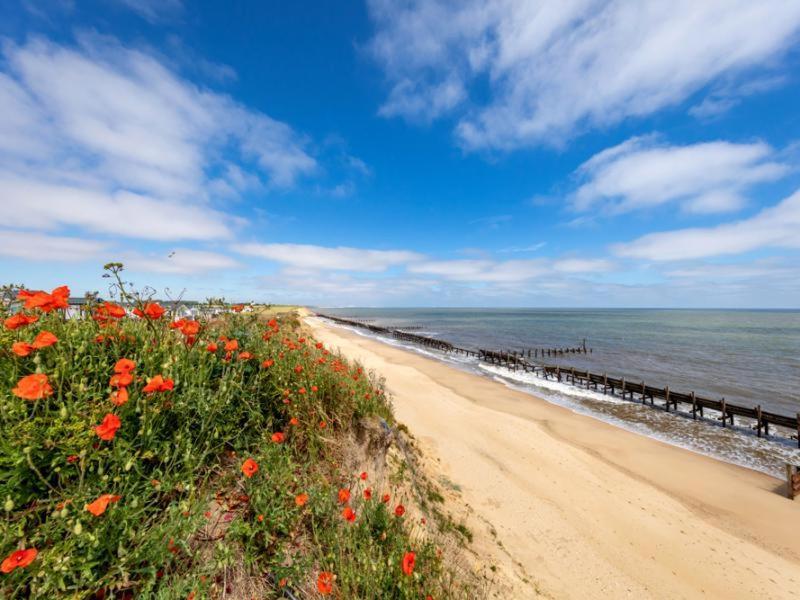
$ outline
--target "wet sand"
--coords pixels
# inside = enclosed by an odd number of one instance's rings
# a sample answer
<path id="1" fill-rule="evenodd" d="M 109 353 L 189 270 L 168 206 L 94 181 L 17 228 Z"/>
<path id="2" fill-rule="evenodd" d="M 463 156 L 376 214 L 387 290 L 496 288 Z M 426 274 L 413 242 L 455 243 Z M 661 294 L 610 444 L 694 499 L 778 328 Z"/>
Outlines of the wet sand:
<path id="1" fill-rule="evenodd" d="M 499 597 L 611 598 L 791 598 L 800 590 L 800 501 L 790 501 L 784 497 L 785 483 L 762 473 L 732 465 L 620 429 L 417 354 L 307 318 L 318 339 L 385 377 L 397 418 L 415 435 L 434 475 L 460 488 L 460 500 L 470 506 L 468 524 L 475 536 L 473 548 L 482 559 L 497 566 Z"/>

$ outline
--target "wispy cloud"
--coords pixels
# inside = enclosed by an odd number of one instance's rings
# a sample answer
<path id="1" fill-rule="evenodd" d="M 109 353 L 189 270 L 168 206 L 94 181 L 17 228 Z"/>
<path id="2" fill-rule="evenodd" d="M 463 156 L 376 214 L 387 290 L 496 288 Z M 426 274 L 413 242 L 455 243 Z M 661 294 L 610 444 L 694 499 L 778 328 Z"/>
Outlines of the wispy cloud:
<path id="1" fill-rule="evenodd" d="M 779 0 L 756 2 L 745 0 L 682 0 L 666 3 L 656 0 L 625 2 L 504 0 L 499 2 L 420 0 L 399 3 L 388 0 L 370 0 L 369 8 L 376 30 L 368 48 L 384 70 L 391 88 L 381 114 L 423 121 L 453 112 L 459 119 L 455 132 L 461 145 L 469 149 L 490 148 L 508 149 L 528 144 L 557 143 L 591 127 L 606 126 L 630 117 L 641 117 L 683 101 L 692 94 L 723 77 L 731 79 L 780 55 L 793 45 L 800 25 L 800 3 Z"/>
<path id="2" fill-rule="evenodd" d="M 101 241 L 83 239 L 72 237 L 52 236 L 40 233 L 8 230 L 9 229 L 0 230 L 0 256 L 33 261 L 48 262 L 52 261 L 61 262 L 77 262 L 96 259 L 109 249 L 109 244 Z"/>
<path id="3" fill-rule="evenodd" d="M 184 6 L 182 0 L 115 0 L 115 1 L 139 14 L 143 18 L 152 23 L 158 23 L 168 19 L 172 19 L 182 14 Z"/>
<path id="4" fill-rule="evenodd" d="M 774 151 L 765 143 L 738 144 L 722 141 L 676 146 L 661 143 L 656 136 L 633 138 L 621 144 L 598 153 L 578 169 L 577 176 L 582 183 L 572 197 L 572 204 L 576 210 L 583 211 L 599 206 L 608 212 L 622 212 L 650 208 L 672 202 L 679 203 L 685 211 L 696 213 L 728 212 L 739 209 L 747 202 L 741 193 L 753 185 L 778 179 L 788 173 L 788 166 L 776 160 Z"/>
<path id="5" fill-rule="evenodd" d="M 712 227 L 682 229 L 671 231 L 647 234 L 629 243 L 617 244 L 612 247 L 613 252 L 622 257 L 659 261 L 673 261 L 697 259 L 719 256 L 741 254 L 765 248 L 800 248 L 800 190 L 774 206 L 766 208 L 749 218 Z"/>
<path id="6" fill-rule="evenodd" d="M 329 247 L 299 244 L 270 244 L 248 243 L 232 245 L 232 249 L 241 254 L 265 259 L 305 270 L 340 270 L 366 272 L 377 272 L 384 271 L 390 267 L 420 260 L 422 256 L 414 252 L 402 250 L 380 250 L 345 247 Z"/>

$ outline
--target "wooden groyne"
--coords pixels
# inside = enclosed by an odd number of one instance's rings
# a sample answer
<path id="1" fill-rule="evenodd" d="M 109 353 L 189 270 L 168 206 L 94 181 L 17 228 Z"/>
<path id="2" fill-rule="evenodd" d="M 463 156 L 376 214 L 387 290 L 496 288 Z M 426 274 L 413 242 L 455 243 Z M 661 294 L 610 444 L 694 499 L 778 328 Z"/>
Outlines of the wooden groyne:
<path id="1" fill-rule="evenodd" d="M 761 406 L 747 407 L 727 402 L 724 398 L 718 400 L 698 396 L 694 391 L 687 393 L 672 390 L 669 386 L 659 387 L 647 385 L 645 381 L 628 380 L 569 367 L 532 362 L 532 359 L 548 356 L 559 356 L 571 353 L 569 349 L 539 349 L 541 353 L 533 349 L 519 351 L 502 351 L 486 349 L 471 350 L 455 346 L 449 342 L 374 325 L 360 321 L 319 314 L 317 315 L 342 325 L 364 328 L 374 332 L 439 350 L 473 356 L 485 362 L 507 368 L 513 371 L 522 370 L 543 378 L 612 395 L 653 407 L 658 407 L 668 411 L 680 412 L 681 408 L 694 419 L 706 419 L 705 410 L 714 410 L 720 415 L 714 417 L 723 427 L 734 426 L 737 418 L 748 419 L 755 423 L 750 427 L 759 437 L 770 435 L 770 426 L 777 426 L 797 432 L 791 439 L 796 439 L 800 448 L 800 412 L 793 416 L 763 410 Z M 583 343 L 577 350 L 582 353 L 587 353 L 585 339 Z M 554 351 L 561 350 L 565 351 L 545 354 L 547 350 Z"/>

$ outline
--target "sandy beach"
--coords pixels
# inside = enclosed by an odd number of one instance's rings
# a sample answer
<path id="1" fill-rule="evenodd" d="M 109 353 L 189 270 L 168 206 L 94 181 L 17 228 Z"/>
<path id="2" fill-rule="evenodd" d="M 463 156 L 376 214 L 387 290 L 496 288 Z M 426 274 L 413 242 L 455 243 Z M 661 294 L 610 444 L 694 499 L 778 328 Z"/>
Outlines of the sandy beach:
<path id="1" fill-rule="evenodd" d="M 800 588 L 800 503 L 785 499 L 783 482 L 761 473 L 731 465 L 620 429 L 417 354 L 306 318 L 318 339 L 385 377 L 398 420 L 407 426 L 420 445 L 433 476 L 453 484 L 465 509 L 463 516 L 475 537 L 473 546 L 477 559 L 496 566 L 498 597 L 606 598 L 792 598 Z"/>

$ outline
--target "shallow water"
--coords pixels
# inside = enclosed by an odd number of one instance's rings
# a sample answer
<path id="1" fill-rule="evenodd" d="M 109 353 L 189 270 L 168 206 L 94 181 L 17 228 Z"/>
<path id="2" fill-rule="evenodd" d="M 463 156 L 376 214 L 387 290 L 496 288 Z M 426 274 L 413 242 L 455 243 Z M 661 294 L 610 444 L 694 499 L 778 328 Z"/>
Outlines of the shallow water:
<path id="1" fill-rule="evenodd" d="M 347 309 L 321 309 L 336 316 L 370 320 L 372 324 L 392 327 L 413 326 L 423 327 L 413 333 L 444 339 L 462 347 L 525 351 L 529 348 L 580 346 L 584 338 L 592 353 L 545 358 L 549 364 L 561 364 L 638 381 L 683 392 L 695 391 L 699 395 L 745 405 L 761 405 L 764 409 L 790 415 L 800 412 L 800 311 L 659 310 L 461 309 Z M 783 477 L 786 462 L 800 463 L 796 441 L 778 435 L 767 440 L 748 433 L 749 423 L 741 419 L 734 429 L 720 427 L 709 410 L 706 421 L 698 422 L 608 395 L 485 364 L 473 358 L 447 355 L 390 339 L 385 340 L 494 379 L 606 422 L 731 462 Z"/>

